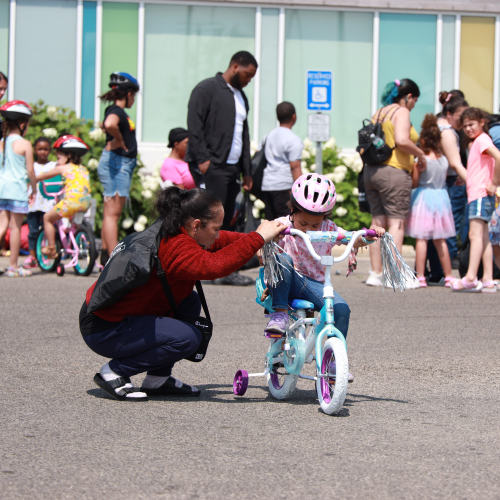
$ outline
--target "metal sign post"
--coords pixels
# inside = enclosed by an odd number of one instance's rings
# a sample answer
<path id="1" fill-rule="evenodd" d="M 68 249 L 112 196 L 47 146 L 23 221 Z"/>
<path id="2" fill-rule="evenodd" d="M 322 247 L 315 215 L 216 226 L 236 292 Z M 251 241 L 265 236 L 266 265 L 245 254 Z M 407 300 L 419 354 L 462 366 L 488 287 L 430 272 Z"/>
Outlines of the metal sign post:
<path id="1" fill-rule="evenodd" d="M 317 113 L 308 115 L 308 136 L 311 141 L 316 143 L 316 173 L 321 174 L 323 170 L 322 163 L 322 142 L 328 141 L 330 137 L 330 116 L 326 114 L 322 114 L 321 111 L 332 111 L 332 91 L 333 75 L 331 71 L 307 71 L 307 110 L 317 110 Z"/>
<path id="2" fill-rule="evenodd" d="M 308 136 L 311 141 L 316 143 L 316 168 L 315 172 L 321 175 L 323 171 L 322 164 L 322 143 L 328 141 L 330 137 L 330 116 L 319 112 L 317 113 L 308 115 Z"/>

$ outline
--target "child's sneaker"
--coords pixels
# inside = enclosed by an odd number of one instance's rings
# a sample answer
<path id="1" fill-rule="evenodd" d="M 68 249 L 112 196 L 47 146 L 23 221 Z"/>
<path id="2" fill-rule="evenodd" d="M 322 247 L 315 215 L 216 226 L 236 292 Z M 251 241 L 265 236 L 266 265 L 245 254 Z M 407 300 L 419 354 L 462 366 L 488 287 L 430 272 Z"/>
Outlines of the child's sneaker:
<path id="1" fill-rule="evenodd" d="M 330 366 L 329 373 L 333 375 L 334 374 L 336 374 L 336 362 L 334 361 L 333 360 L 330 364 Z M 350 373 L 348 373 L 348 383 L 353 383 L 354 379 L 354 376 Z"/>
<path id="2" fill-rule="evenodd" d="M 16 269 L 9 267 L 4 274 L 5 277 L 13 278 L 22 277 L 22 278 L 27 277 L 31 277 L 32 275 L 32 271 L 20 267 Z"/>
<path id="3" fill-rule="evenodd" d="M 35 257 L 34 257 L 30 255 L 24 261 L 22 265 L 22 267 L 27 269 L 31 268 L 35 268 L 38 267 L 38 263 Z"/>
<path id="4" fill-rule="evenodd" d="M 285 334 L 288 323 L 289 318 L 287 312 L 276 312 L 265 316 L 270 318 L 268 324 L 265 329 L 265 336 L 268 338 L 281 338 Z"/>

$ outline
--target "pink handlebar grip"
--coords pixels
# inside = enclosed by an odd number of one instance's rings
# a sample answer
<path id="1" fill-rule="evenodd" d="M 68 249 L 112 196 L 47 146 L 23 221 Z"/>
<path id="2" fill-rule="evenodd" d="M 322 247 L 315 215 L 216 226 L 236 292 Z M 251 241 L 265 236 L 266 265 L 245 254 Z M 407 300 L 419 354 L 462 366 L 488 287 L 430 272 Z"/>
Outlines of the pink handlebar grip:
<path id="1" fill-rule="evenodd" d="M 375 230 L 371 229 L 367 229 L 366 232 L 366 236 L 371 237 L 377 237 L 377 234 Z"/>
<path id="2" fill-rule="evenodd" d="M 290 227 L 287 228 L 279 234 L 284 235 L 290 235 Z"/>

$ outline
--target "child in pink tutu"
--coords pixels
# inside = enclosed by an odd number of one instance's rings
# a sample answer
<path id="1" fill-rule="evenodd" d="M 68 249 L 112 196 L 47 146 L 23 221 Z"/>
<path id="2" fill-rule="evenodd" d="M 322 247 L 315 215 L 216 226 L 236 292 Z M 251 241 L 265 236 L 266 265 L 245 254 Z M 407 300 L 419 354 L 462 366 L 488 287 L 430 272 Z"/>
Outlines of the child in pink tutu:
<path id="1" fill-rule="evenodd" d="M 417 239 L 416 246 L 416 267 L 417 275 L 421 287 L 428 287 L 424 276 L 427 251 L 427 242 L 432 239 L 438 254 L 445 276 L 445 286 L 450 288 L 450 283 L 453 279 L 451 263 L 446 239 L 456 235 L 454 220 L 449 195 L 445 188 L 447 172 L 449 164 L 447 159 L 443 154 L 441 146 L 441 134 L 437 122 L 437 118 L 431 114 L 427 114 L 423 120 L 419 146 L 426 153 L 427 167 L 421 174 L 417 168 L 413 168 L 413 177 L 410 213 L 407 228 L 407 234 Z"/>

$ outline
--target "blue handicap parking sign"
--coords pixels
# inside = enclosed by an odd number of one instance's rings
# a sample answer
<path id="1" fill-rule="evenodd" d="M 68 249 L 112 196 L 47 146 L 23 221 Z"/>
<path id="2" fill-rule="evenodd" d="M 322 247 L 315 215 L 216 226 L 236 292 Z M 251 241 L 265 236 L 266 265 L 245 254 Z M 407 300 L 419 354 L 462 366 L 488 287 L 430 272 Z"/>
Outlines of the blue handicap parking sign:
<path id="1" fill-rule="evenodd" d="M 332 109 L 332 71 L 307 71 L 307 109 L 309 110 L 328 111 Z"/>

